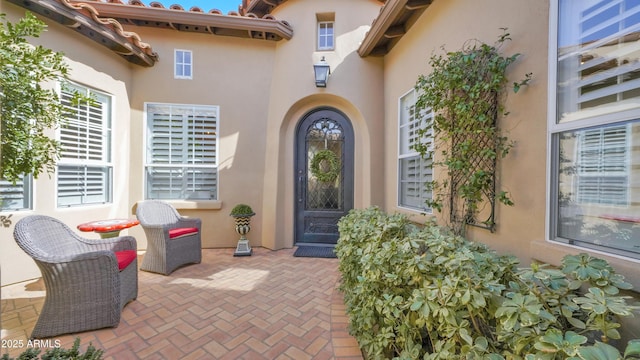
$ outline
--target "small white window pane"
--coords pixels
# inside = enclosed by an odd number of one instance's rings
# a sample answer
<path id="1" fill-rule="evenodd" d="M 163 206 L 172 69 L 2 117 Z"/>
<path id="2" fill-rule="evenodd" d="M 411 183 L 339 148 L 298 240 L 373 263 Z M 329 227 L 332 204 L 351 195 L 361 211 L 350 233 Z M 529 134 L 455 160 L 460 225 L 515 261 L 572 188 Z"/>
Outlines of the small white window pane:
<path id="1" fill-rule="evenodd" d="M 192 52 L 187 50 L 175 50 L 175 55 L 174 60 L 175 64 L 174 75 L 175 78 L 186 79 L 192 79 L 192 69 L 193 65 L 192 58 Z"/>
<path id="2" fill-rule="evenodd" d="M 4 180 L 0 180 L 0 211 L 16 211 L 32 209 L 32 176 L 22 176 L 15 184 Z"/>
<path id="3" fill-rule="evenodd" d="M 318 25 L 318 50 L 330 50 L 334 48 L 334 39 L 333 22 L 319 22 Z"/>

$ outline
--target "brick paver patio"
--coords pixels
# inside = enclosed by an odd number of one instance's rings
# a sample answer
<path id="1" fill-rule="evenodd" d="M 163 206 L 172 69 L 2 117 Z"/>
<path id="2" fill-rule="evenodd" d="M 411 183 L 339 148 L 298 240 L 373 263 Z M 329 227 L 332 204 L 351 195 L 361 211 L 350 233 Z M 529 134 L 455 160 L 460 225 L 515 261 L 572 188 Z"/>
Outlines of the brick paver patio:
<path id="1" fill-rule="evenodd" d="M 139 297 L 125 307 L 119 327 L 60 336 L 35 346 L 46 347 L 57 343 L 66 348 L 70 347 L 76 337 L 80 337 L 83 350 L 90 343 L 105 350 L 105 359 L 246 359 L 250 360 L 267 359 L 362 359 L 357 343 L 348 333 L 345 310 L 341 295 L 337 289 L 339 277 L 337 259 L 299 258 L 293 256 L 294 249 L 274 251 L 255 247 L 251 257 L 232 257 L 234 249 L 204 249 L 202 263 L 181 268 L 168 276 L 139 271 Z M 44 300 L 44 286 L 40 280 L 2 287 L 1 318 L 3 348 L 0 353 L 15 356 L 26 349 L 28 338 Z"/>

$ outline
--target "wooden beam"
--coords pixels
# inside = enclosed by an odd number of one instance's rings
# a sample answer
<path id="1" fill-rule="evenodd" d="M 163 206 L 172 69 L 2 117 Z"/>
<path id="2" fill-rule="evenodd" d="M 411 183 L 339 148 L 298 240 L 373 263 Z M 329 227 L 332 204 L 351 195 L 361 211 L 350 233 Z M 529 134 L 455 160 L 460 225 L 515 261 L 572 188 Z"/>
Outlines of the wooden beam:
<path id="1" fill-rule="evenodd" d="M 410 0 L 406 2 L 405 8 L 408 10 L 417 10 L 428 7 L 432 2 L 432 0 Z"/>
<path id="2" fill-rule="evenodd" d="M 406 32 L 404 28 L 404 26 L 400 25 L 398 26 L 391 27 L 384 33 L 384 37 L 390 39 L 399 37 L 403 36 Z"/>

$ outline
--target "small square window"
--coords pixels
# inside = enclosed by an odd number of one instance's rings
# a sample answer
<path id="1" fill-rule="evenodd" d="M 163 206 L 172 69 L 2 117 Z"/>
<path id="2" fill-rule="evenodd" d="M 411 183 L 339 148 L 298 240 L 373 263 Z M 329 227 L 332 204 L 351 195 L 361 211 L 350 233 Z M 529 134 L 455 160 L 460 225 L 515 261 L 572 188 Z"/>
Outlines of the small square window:
<path id="1" fill-rule="evenodd" d="M 318 50 L 334 50 L 334 22 L 318 22 Z"/>
<path id="2" fill-rule="evenodd" d="M 181 50 L 175 49 L 175 68 L 174 77 L 177 79 L 192 79 L 193 61 L 192 52 L 188 50 Z"/>

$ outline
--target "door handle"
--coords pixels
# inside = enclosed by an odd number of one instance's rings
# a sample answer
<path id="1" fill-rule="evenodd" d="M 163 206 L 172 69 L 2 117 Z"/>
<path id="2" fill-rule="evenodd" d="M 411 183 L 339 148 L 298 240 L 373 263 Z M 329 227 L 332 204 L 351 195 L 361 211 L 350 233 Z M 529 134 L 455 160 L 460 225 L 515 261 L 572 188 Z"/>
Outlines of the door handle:
<path id="1" fill-rule="evenodd" d="M 303 192 L 304 183 L 304 179 L 305 177 L 301 175 L 301 176 L 298 177 L 298 202 L 301 203 L 303 202 L 303 198 L 304 190 Z"/>

